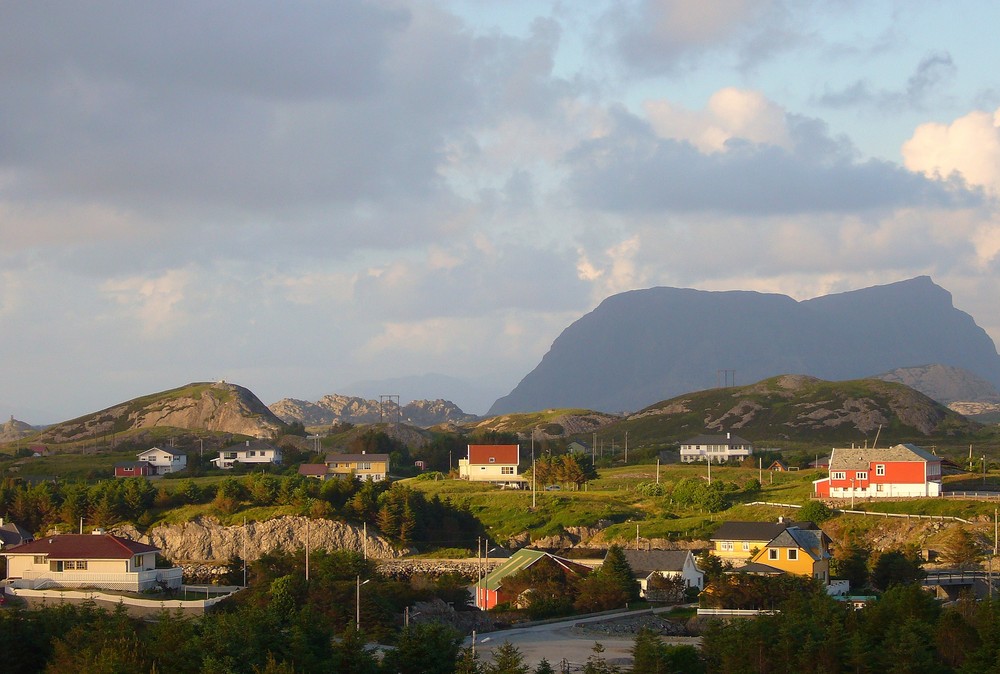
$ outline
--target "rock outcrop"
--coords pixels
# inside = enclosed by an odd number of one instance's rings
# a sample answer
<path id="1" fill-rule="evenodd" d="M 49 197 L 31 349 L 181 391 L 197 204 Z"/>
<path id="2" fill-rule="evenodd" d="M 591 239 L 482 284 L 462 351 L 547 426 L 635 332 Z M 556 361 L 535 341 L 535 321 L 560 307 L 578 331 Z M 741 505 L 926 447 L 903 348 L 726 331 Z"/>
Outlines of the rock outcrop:
<path id="1" fill-rule="evenodd" d="M 363 423 L 398 422 L 425 428 L 443 423 L 464 423 L 478 418 L 464 412 L 455 404 L 446 400 L 414 400 L 401 407 L 393 401 L 382 402 L 353 396 L 330 394 L 315 402 L 286 398 L 270 405 L 270 411 L 286 422 L 298 421 L 306 425 L 330 425 L 338 422 Z"/>
<path id="2" fill-rule="evenodd" d="M 221 381 L 213 383 L 197 383 L 131 400 L 86 416 L 58 424 L 42 432 L 35 440 L 50 443 L 65 443 L 101 435 L 109 435 L 135 429 L 162 427 L 205 430 L 268 438 L 280 432 L 284 425 L 253 393 L 244 387 Z"/>
<path id="3" fill-rule="evenodd" d="M 245 526 L 224 526 L 212 517 L 200 517 L 185 523 L 155 526 L 144 534 L 129 525 L 118 528 L 114 533 L 161 548 L 165 557 L 176 563 L 221 563 L 238 557 L 252 561 L 269 552 L 304 549 L 308 538 L 310 550 L 350 550 L 367 553 L 370 558 L 395 558 L 411 552 L 408 548 L 399 549 L 382 536 L 369 534 L 366 540 L 363 528 L 337 521 L 289 516 L 285 516 L 265 521 L 249 521 Z"/>

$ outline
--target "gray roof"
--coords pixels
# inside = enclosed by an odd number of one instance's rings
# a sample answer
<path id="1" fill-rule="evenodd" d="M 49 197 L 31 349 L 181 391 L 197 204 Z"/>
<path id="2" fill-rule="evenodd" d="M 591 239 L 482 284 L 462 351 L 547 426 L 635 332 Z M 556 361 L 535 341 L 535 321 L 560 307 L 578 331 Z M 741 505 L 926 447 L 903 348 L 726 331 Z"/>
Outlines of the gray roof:
<path id="1" fill-rule="evenodd" d="M 8 522 L 0 525 L 0 547 L 9 546 L 15 546 L 33 540 L 32 534 L 22 527 L 12 522 Z"/>
<path id="2" fill-rule="evenodd" d="M 913 444 L 898 444 L 892 447 L 882 448 L 833 448 L 830 460 L 830 470 L 869 470 L 871 463 L 886 462 L 904 462 L 908 461 L 939 462 L 940 458 Z"/>
<path id="3" fill-rule="evenodd" d="M 730 434 L 728 438 L 726 435 L 701 435 L 685 440 L 679 444 L 683 445 L 752 445 L 752 442 L 736 435 Z"/>
<path id="4" fill-rule="evenodd" d="M 636 578 L 644 578 L 654 571 L 682 571 L 686 560 L 691 554 L 689 550 L 623 550 L 624 555 Z"/>
<path id="5" fill-rule="evenodd" d="M 808 521 L 793 522 L 789 521 L 779 522 L 760 522 L 728 521 L 722 523 L 711 536 L 709 540 L 742 541 L 771 541 L 780 534 L 790 527 L 795 527 L 801 530 L 820 531 L 815 523 Z"/>
<path id="6" fill-rule="evenodd" d="M 787 547 L 804 549 L 815 561 L 829 557 L 824 541 L 825 534 L 820 530 L 804 530 L 793 526 L 785 530 L 768 543 L 768 547 Z"/>
<path id="7" fill-rule="evenodd" d="M 389 459 L 389 455 L 384 453 L 380 454 L 373 453 L 351 454 L 344 453 L 340 454 L 332 453 L 326 455 L 325 461 L 328 463 L 335 462 L 363 462 L 380 461 L 388 463 Z"/>
<path id="8" fill-rule="evenodd" d="M 751 562 L 732 570 L 725 572 L 729 574 L 745 573 L 753 575 L 783 575 L 785 571 L 769 565 L 757 562 Z"/>

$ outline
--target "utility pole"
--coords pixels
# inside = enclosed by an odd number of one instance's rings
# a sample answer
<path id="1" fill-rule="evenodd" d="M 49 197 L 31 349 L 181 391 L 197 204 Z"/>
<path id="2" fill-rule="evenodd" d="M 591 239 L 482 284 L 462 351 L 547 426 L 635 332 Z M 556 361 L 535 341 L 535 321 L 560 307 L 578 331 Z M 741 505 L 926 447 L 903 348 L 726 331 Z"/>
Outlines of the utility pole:
<path id="1" fill-rule="evenodd" d="M 658 456 L 656 466 L 656 484 L 658 485 L 660 482 L 660 459 Z"/>
<path id="2" fill-rule="evenodd" d="M 624 448 L 624 463 L 627 464 L 628 460 L 628 431 L 625 431 Z"/>
<path id="3" fill-rule="evenodd" d="M 707 456 L 708 476 L 708 483 L 710 486 L 712 482 L 711 473 L 711 456 Z"/>
<path id="4" fill-rule="evenodd" d="M 310 537 L 310 521 L 307 517 L 306 528 L 305 558 L 305 579 L 308 584 L 309 578 L 309 559 Z"/>

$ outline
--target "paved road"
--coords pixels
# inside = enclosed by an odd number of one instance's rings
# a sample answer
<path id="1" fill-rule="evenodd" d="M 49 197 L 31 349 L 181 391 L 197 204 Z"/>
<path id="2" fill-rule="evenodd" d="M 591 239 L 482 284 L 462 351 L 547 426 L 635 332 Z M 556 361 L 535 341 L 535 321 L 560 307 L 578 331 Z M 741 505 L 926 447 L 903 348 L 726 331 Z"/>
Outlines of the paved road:
<path id="1" fill-rule="evenodd" d="M 483 661 L 491 661 L 492 650 L 508 641 L 519 649 L 529 667 L 534 668 L 542 658 L 546 658 L 556 671 L 560 671 L 560 663 L 565 659 L 569 666 L 568 671 L 580 671 L 593 652 L 594 643 L 598 641 L 604 648 L 603 657 L 610 663 L 631 664 L 631 652 L 634 639 L 630 636 L 610 636 L 585 632 L 574 628 L 580 623 L 599 622 L 626 616 L 636 616 L 637 612 L 623 612 L 618 614 L 584 618 L 576 618 L 549 624 L 503 630 L 477 635 L 476 642 L 476 651 Z M 670 637 L 663 639 L 669 643 L 699 644 L 700 639 L 690 637 Z M 466 646 L 473 642 L 470 636 L 465 641 Z M 656 613 L 670 609 L 655 609 Z"/>

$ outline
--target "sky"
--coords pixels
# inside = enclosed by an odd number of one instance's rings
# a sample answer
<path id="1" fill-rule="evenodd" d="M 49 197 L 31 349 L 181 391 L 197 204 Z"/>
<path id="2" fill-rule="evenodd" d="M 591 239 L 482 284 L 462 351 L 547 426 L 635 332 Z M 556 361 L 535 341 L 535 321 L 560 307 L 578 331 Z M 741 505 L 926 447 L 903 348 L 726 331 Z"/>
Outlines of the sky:
<path id="1" fill-rule="evenodd" d="M 1000 337 L 1000 53 L 1000 2 L 843 0 L 423 1 L 189 1 L 162 3 L 96 0 L 89 2 L 0 2 L 0 413 L 31 423 L 52 423 L 194 381 L 224 380 L 248 387 L 267 404 L 286 397 L 314 400 L 359 382 L 436 373 L 468 381 L 494 399 L 506 393 L 535 366 L 561 331 L 613 293 L 656 286 L 784 293 L 799 300 L 928 274 L 996 340 Z"/>

